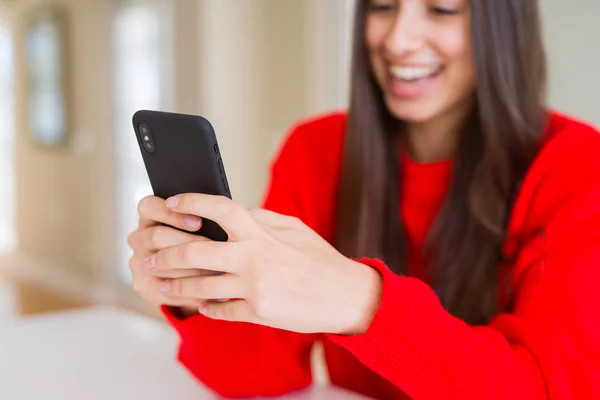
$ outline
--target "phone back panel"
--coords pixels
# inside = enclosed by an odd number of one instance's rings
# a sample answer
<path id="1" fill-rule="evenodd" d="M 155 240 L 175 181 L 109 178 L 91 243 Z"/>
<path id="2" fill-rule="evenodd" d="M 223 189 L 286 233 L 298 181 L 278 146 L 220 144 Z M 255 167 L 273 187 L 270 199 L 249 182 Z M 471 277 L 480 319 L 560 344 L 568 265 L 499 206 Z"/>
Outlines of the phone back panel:
<path id="1" fill-rule="evenodd" d="M 209 121 L 198 116 L 143 110 L 135 113 L 133 117 L 133 124 L 138 142 L 153 191 L 156 196 L 164 199 L 182 193 L 199 193 L 232 197 L 229 189 L 214 130 Z M 227 235 L 217 224 L 212 221 L 204 219 L 202 228 L 196 233 L 217 241 L 227 241 Z M 143 139 L 138 128 L 142 122 L 150 129 L 150 136 L 154 143 L 154 152 L 150 153 L 144 147 Z"/>

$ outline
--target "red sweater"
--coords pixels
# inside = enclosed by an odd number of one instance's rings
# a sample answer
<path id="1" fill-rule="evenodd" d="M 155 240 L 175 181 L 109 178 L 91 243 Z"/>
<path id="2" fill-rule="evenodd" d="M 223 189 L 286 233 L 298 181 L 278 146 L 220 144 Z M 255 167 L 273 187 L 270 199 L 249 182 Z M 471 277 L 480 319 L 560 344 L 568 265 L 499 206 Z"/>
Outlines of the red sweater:
<path id="1" fill-rule="evenodd" d="M 362 260 L 365 264 L 378 270 L 383 276 L 382 302 L 368 331 L 360 336 L 344 337 L 327 334 L 299 334 L 250 324 L 215 321 L 199 315 L 180 321 L 163 308 L 169 320 L 182 337 L 179 359 L 204 384 L 223 396 L 232 397 L 281 394 L 306 387 L 311 383 L 309 353 L 316 339 L 324 342 L 328 370 L 333 384 L 379 399 L 411 398 L 416 399 L 600 399 L 600 136 L 592 127 L 554 113 L 547 128 L 545 145 L 527 175 L 516 201 L 509 226 L 510 233 L 523 233 L 543 229 L 544 234 L 533 237 L 522 249 L 513 267 L 514 310 L 497 315 L 488 326 L 470 326 L 446 312 L 427 283 L 416 278 L 423 276 L 423 263 L 418 256 L 429 227 L 439 208 L 449 184 L 452 166 L 450 161 L 420 165 L 404 157 L 401 211 L 411 249 L 409 261 L 413 277 L 400 277 L 376 260 Z M 336 196 L 339 184 L 345 116 L 336 114 L 303 123 L 293 129 L 272 166 L 271 184 L 263 206 L 276 212 L 297 216 L 330 242 L 334 237 Z"/>

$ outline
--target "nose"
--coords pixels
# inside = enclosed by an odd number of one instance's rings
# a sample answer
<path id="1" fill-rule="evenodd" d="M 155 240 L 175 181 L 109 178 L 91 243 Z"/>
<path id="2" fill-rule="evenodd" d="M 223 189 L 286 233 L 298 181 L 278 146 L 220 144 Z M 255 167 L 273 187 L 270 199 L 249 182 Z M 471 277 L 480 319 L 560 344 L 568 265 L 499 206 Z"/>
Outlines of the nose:
<path id="1" fill-rule="evenodd" d="M 396 19 L 390 29 L 384 45 L 386 55 L 391 58 L 395 58 L 419 49 L 422 45 L 424 41 L 424 33 L 426 21 L 420 7 L 411 7 L 407 5 L 401 8 L 397 13 Z"/>

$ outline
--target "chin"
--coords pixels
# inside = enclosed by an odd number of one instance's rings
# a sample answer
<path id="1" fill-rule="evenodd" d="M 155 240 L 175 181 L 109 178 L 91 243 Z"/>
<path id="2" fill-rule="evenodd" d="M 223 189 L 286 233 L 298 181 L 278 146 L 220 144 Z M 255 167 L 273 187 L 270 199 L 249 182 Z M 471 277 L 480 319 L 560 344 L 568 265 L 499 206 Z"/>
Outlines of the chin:
<path id="1" fill-rule="evenodd" d="M 388 110 L 397 119 L 409 123 L 423 123 L 432 120 L 440 112 L 428 104 L 423 104 L 423 102 L 407 101 L 396 101 L 398 100 L 388 98 L 386 102 Z"/>

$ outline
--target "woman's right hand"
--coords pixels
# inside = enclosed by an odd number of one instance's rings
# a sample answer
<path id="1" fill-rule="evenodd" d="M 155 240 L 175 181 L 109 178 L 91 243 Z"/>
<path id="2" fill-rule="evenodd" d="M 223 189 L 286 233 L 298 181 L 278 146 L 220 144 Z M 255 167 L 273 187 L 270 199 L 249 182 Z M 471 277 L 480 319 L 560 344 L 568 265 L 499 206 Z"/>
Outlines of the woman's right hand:
<path id="1" fill-rule="evenodd" d="M 146 263 L 147 259 L 159 250 L 193 241 L 207 240 L 208 239 L 172 228 L 176 227 L 189 232 L 194 232 L 201 228 L 201 219 L 196 216 L 178 214 L 168 209 L 165 204 L 165 200 L 154 196 L 148 196 L 140 201 L 138 206 L 139 222 L 138 228 L 128 236 L 128 244 L 134 253 L 130 260 L 129 264 L 133 279 L 133 288 L 145 299 L 156 305 L 164 305 L 182 308 L 183 314 L 188 315 L 197 311 L 201 303 L 196 299 L 176 299 L 164 295 L 161 290 L 164 279 L 181 278 L 212 274 L 212 271 L 190 270 L 153 271 Z"/>

